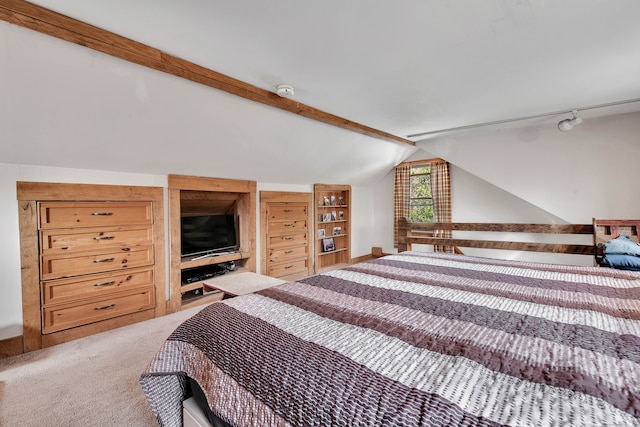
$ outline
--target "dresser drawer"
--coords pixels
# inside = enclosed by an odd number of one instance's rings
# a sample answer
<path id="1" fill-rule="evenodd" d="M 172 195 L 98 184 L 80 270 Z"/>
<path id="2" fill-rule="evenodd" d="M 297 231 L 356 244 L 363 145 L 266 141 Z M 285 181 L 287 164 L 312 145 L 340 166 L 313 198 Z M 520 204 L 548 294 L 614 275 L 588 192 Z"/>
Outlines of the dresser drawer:
<path id="1" fill-rule="evenodd" d="M 308 248 L 307 244 L 302 246 L 292 247 L 277 249 L 273 249 L 269 250 L 269 263 L 282 262 L 288 260 L 302 257 L 306 257 L 308 254 Z"/>
<path id="2" fill-rule="evenodd" d="M 115 292 L 152 286 L 154 285 L 153 274 L 153 267 L 148 268 L 129 270 L 125 272 L 120 271 L 106 274 L 98 274 L 87 276 L 82 276 L 82 280 L 75 279 L 64 279 L 42 282 L 42 304 L 47 305 L 56 304 L 107 295 Z"/>
<path id="3" fill-rule="evenodd" d="M 302 205 L 276 205 L 270 204 L 268 207 L 268 212 L 267 216 L 269 220 L 301 219 L 306 219 L 308 214 L 308 207 L 306 204 Z"/>
<path id="4" fill-rule="evenodd" d="M 268 237 L 269 247 L 274 248 L 285 246 L 294 246 L 307 243 L 307 233 L 294 233 L 290 234 L 287 234 L 271 236 Z"/>
<path id="5" fill-rule="evenodd" d="M 145 289 L 122 292 L 105 297 L 88 300 L 81 302 L 69 303 L 43 307 L 42 312 L 42 333 L 46 334 L 107 319 L 151 309 L 155 307 L 154 288 L 146 288 Z"/>
<path id="6" fill-rule="evenodd" d="M 279 277 L 287 275 L 294 274 L 302 272 L 306 272 L 308 269 L 307 259 L 305 259 L 273 265 L 268 266 L 268 275 L 274 277 Z"/>
<path id="7" fill-rule="evenodd" d="M 123 225 L 152 225 L 152 204 L 148 202 L 44 202 L 39 204 L 39 224 L 41 229 L 64 228 L 91 227 Z"/>
<path id="8" fill-rule="evenodd" d="M 92 229 L 85 228 L 77 230 L 65 229 L 45 230 L 41 232 L 41 250 L 43 254 L 64 253 L 83 251 L 90 251 L 107 247 L 113 247 L 132 246 L 149 244 L 153 244 L 153 236 L 152 227 L 103 227 Z"/>
<path id="9" fill-rule="evenodd" d="M 268 233 L 292 232 L 293 231 L 307 230 L 307 220 L 290 220 L 288 221 L 270 221 L 268 225 Z"/>
<path id="10" fill-rule="evenodd" d="M 44 255 L 41 256 L 41 280 L 45 280 L 118 270 L 151 265 L 154 263 L 153 245 L 147 245 L 146 246 L 96 251 L 91 253 L 87 253 Z"/>

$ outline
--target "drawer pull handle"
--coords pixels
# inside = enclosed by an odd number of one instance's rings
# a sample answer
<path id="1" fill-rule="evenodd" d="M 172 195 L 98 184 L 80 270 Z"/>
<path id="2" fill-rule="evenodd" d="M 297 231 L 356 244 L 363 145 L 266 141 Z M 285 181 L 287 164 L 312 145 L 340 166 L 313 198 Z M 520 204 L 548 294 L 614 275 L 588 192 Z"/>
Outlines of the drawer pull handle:
<path id="1" fill-rule="evenodd" d="M 285 254 L 289 254 L 295 252 L 292 250 L 289 250 L 285 251 Z"/>
<path id="2" fill-rule="evenodd" d="M 98 259 L 93 261 L 94 263 L 98 263 L 111 262 L 115 260 L 115 258 L 106 258 L 102 259 Z"/>
<path id="3" fill-rule="evenodd" d="M 294 238 L 295 237 L 287 236 L 289 237 L 285 237 L 284 240 L 293 240 Z"/>
<path id="4" fill-rule="evenodd" d="M 115 236 L 97 236 L 92 239 L 98 241 L 103 240 L 110 240 L 115 238 Z"/>
<path id="5" fill-rule="evenodd" d="M 113 212 L 94 212 L 90 214 L 93 216 L 109 216 L 113 215 Z"/>
<path id="6" fill-rule="evenodd" d="M 108 309 L 114 307 L 115 307 L 115 303 L 107 305 L 104 306 L 94 307 L 94 310 L 103 310 Z"/>
<path id="7" fill-rule="evenodd" d="M 283 267 L 286 269 L 294 268 L 293 267 L 293 265 L 289 265 L 287 266 Z"/>
<path id="8" fill-rule="evenodd" d="M 294 211 L 291 209 L 285 209 L 284 212 L 286 213 L 290 213 Z"/>
<path id="9" fill-rule="evenodd" d="M 95 287 L 109 286 L 114 284 L 117 282 L 113 281 L 109 281 L 109 282 L 96 283 L 92 285 Z"/>
<path id="10" fill-rule="evenodd" d="M 295 225 L 292 223 L 288 223 L 283 225 L 285 226 L 283 227 L 292 227 Z"/>

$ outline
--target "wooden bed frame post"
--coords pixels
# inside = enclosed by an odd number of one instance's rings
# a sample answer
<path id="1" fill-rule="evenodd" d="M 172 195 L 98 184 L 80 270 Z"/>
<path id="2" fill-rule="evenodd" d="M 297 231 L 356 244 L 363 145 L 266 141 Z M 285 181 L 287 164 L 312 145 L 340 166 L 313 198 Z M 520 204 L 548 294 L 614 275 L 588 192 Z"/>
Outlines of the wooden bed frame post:
<path id="1" fill-rule="evenodd" d="M 406 240 L 408 233 L 408 224 L 406 218 L 399 218 L 398 223 L 398 244 L 397 246 L 398 252 L 403 252 L 411 249 L 411 244 L 406 242 Z"/>

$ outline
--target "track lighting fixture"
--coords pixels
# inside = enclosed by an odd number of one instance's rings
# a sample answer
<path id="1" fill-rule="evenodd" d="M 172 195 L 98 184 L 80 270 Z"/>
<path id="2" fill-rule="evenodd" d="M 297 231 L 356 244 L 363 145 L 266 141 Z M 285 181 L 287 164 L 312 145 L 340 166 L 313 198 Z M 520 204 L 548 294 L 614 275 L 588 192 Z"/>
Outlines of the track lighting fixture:
<path id="1" fill-rule="evenodd" d="M 565 110 L 555 111 L 539 114 L 504 119 L 481 123 L 477 123 L 473 124 L 456 127 L 439 129 L 430 131 L 411 134 L 406 136 L 408 138 L 424 138 L 433 135 L 478 128 L 528 120 L 546 117 L 556 116 L 560 114 L 573 113 L 573 118 L 563 120 L 558 123 L 559 130 L 565 132 L 571 129 L 576 125 L 582 123 L 583 119 L 577 116 L 578 110 L 582 111 L 606 108 L 615 106 L 640 102 L 640 98 L 636 98 L 626 100 L 588 106 L 583 106 L 578 109 L 569 111 Z"/>
<path id="2" fill-rule="evenodd" d="M 570 130 L 575 126 L 582 123 L 583 119 L 577 116 L 578 111 L 576 110 L 572 110 L 573 118 L 563 120 L 558 123 L 558 129 L 563 132 L 569 131 Z"/>

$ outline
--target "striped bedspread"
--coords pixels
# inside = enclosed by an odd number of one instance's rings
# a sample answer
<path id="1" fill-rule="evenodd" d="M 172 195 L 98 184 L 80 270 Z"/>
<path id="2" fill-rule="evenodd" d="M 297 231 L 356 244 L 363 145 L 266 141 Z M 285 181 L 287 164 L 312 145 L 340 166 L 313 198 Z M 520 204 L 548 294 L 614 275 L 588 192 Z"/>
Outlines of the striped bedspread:
<path id="1" fill-rule="evenodd" d="M 186 375 L 196 380 L 206 392 L 213 412 L 234 426 L 569 426 L 640 426 L 640 274 L 618 270 L 513 262 L 444 254 L 404 252 L 209 305 L 178 328 L 165 343 L 139 380 L 161 425 L 181 425 L 181 401 L 185 399 Z"/>

